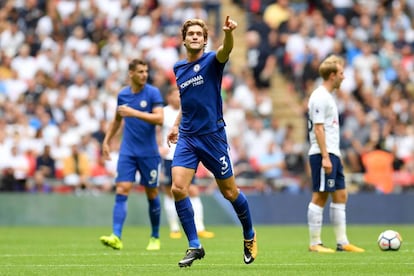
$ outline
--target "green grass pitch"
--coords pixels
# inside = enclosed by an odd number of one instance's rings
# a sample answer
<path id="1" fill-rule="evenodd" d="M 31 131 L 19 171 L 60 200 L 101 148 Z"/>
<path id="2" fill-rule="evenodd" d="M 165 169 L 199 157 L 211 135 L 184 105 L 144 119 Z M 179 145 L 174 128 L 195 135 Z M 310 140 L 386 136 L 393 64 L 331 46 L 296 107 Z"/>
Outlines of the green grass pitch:
<path id="1" fill-rule="evenodd" d="M 184 255 L 187 244 L 186 239 L 173 240 L 168 237 L 168 230 L 165 226 L 161 230 L 161 251 L 148 253 L 145 249 L 149 236 L 149 227 L 139 226 L 125 226 L 123 236 L 124 248 L 120 251 L 109 249 L 100 244 L 98 236 L 110 233 L 110 227 L 0 227 L 0 275 L 175 275 L 313 275 L 414 275 L 414 225 L 384 225 L 366 226 L 352 225 L 348 226 L 348 235 L 352 242 L 366 249 L 366 253 L 347 253 L 321 254 L 307 252 L 308 234 L 306 226 L 261 226 L 256 226 L 259 252 L 258 257 L 253 264 L 244 265 L 242 255 L 242 239 L 241 228 L 237 226 L 210 226 L 208 230 L 215 231 L 216 237 L 212 239 L 203 239 L 202 243 L 206 251 L 205 259 L 194 262 L 190 268 L 179 268 L 177 263 Z M 379 233 L 387 229 L 392 229 L 400 232 L 404 240 L 401 249 L 396 252 L 381 252 L 376 243 Z M 323 230 L 324 244 L 330 247 L 335 247 L 332 226 L 326 225 Z"/>

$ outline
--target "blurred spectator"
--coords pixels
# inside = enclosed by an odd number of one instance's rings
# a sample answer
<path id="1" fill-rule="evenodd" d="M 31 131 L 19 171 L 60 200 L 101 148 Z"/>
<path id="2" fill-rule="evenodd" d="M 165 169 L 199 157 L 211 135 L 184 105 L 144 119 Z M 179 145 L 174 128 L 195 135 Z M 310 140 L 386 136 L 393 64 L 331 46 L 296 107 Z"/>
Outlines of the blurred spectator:
<path id="1" fill-rule="evenodd" d="M 305 145 L 304 143 L 296 142 L 294 137 L 295 131 L 293 124 L 288 124 L 286 128 L 286 134 L 283 142 L 281 145 L 285 156 L 286 172 L 287 176 L 299 179 L 298 183 L 299 182 L 305 182 L 304 181 L 303 176 L 305 175 L 304 173 L 306 170 L 306 157 L 307 159 Z M 301 187 L 305 184 L 302 183 Z"/>
<path id="2" fill-rule="evenodd" d="M 283 178 L 285 169 L 286 168 L 285 157 L 283 152 L 279 145 L 272 141 L 268 145 L 266 151 L 258 156 L 257 161 L 257 165 L 260 176 L 264 181 L 264 185 L 262 188 L 262 192 L 266 193 L 270 188 L 270 191 L 277 188 L 277 182 Z"/>
<path id="3" fill-rule="evenodd" d="M 130 23 L 130 30 L 135 34 L 139 36 L 141 36 L 149 32 L 150 28 L 151 28 L 152 22 L 151 16 L 148 7 L 144 4 L 140 4 L 136 9 L 133 16 L 132 17 Z"/>
<path id="4" fill-rule="evenodd" d="M 89 183 L 90 176 L 91 164 L 89 159 L 85 152 L 79 150 L 79 146 L 76 143 L 71 146 L 71 154 L 63 159 L 63 183 L 68 186 L 73 187 L 73 189 L 77 191 L 89 189 L 90 187 L 90 181 Z"/>
<path id="5" fill-rule="evenodd" d="M 6 21 L 6 27 L 0 34 L 0 49 L 3 49 L 13 54 L 15 53 L 16 49 L 18 49 L 23 45 L 25 38 L 25 37 L 24 33 L 20 30 L 18 24 L 17 26 L 17 22 L 14 22 L 10 20 Z"/>
<path id="6" fill-rule="evenodd" d="M 235 137 L 232 141 L 232 147 L 233 149 L 237 147 L 237 157 L 233 160 L 235 161 L 233 165 L 234 172 L 235 176 L 238 180 L 238 182 L 247 181 L 254 183 L 258 178 L 259 174 L 256 169 L 257 168 L 254 168 L 251 161 L 248 156 L 245 148 L 240 146 L 239 144 L 235 141 L 239 139 Z M 234 155 L 232 151 L 232 158 L 233 158 L 235 154 Z"/>
<path id="7" fill-rule="evenodd" d="M 40 171 L 37 171 L 31 181 L 29 181 L 28 190 L 28 192 L 33 193 L 49 193 L 53 192 L 53 188 L 51 184 L 48 183 L 49 179 L 45 178 L 44 174 Z"/>
<path id="8" fill-rule="evenodd" d="M 38 65 L 35 58 L 34 57 L 30 55 L 30 48 L 29 44 L 23 43 L 18 49 L 18 54 L 13 60 L 11 64 L 12 69 L 16 72 L 17 72 L 17 76 L 19 79 L 27 81 L 28 80 L 33 79 L 37 71 L 38 67 Z"/>
<path id="9" fill-rule="evenodd" d="M 301 76 L 310 73 L 305 71 L 305 67 L 309 60 L 308 57 L 313 54 L 312 49 L 308 45 L 308 36 L 310 31 L 309 26 L 303 24 L 299 27 L 299 31 L 288 36 L 286 40 L 285 50 L 284 63 L 291 68 L 292 77 L 296 84 L 296 88 L 300 88 L 301 84 Z M 316 63 L 318 63 L 318 58 L 314 58 L 311 60 L 316 60 Z M 288 22 L 294 22 L 297 21 L 293 19 Z"/>
<path id="10" fill-rule="evenodd" d="M 256 107 L 255 98 L 255 94 L 258 93 L 253 74 L 248 68 L 243 68 L 240 74 L 240 78 L 236 78 L 233 91 L 233 100 L 237 102 L 243 109 L 246 112 L 254 111 Z"/>
<path id="11" fill-rule="evenodd" d="M 380 193 L 387 194 L 392 193 L 394 189 L 393 176 L 394 171 L 393 167 L 393 163 L 394 159 L 393 154 L 382 149 L 379 143 L 375 147 L 375 149 L 366 153 L 362 154 L 362 162 L 365 170 L 364 177 L 364 181 L 366 185 L 372 185 L 376 191 Z"/>
<path id="12" fill-rule="evenodd" d="M 259 33 L 256 31 L 249 31 L 246 33 L 247 61 L 247 65 L 252 71 L 255 82 L 256 87 L 260 89 L 269 89 L 271 85 L 271 78 L 275 68 L 276 64 L 275 57 L 265 43 L 262 42 Z"/>
<path id="13" fill-rule="evenodd" d="M 51 153 L 51 149 L 50 145 L 45 145 L 43 151 L 36 159 L 36 173 L 40 173 L 43 177 L 44 178 L 54 179 L 56 176 L 56 171 L 55 160 L 52 156 Z"/>
<path id="14" fill-rule="evenodd" d="M 255 116 L 252 120 L 251 128 L 248 129 L 244 135 L 244 144 L 247 151 L 248 157 L 258 160 L 259 157 L 267 153 L 270 145 L 273 141 L 273 134 L 271 130 L 265 128 L 262 118 Z"/>
<path id="15" fill-rule="evenodd" d="M 81 54 L 86 54 L 89 50 L 90 48 L 92 43 L 89 38 L 86 37 L 85 31 L 83 27 L 81 26 L 75 26 L 71 35 L 66 39 L 65 44 L 65 50 L 70 51 L 74 50 L 76 53 Z"/>
<path id="16" fill-rule="evenodd" d="M 91 169 L 90 177 L 91 189 L 96 191 L 105 192 L 109 192 L 113 190 L 114 186 L 114 182 L 113 182 L 115 175 L 106 167 L 106 163 L 105 159 L 101 156 L 99 156 L 97 160 L 94 164 Z"/>
<path id="17" fill-rule="evenodd" d="M 188 19 L 194 18 L 198 18 L 204 20 L 202 21 L 208 22 L 208 16 L 207 12 L 203 7 L 203 1 L 198 1 L 189 0 L 185 1 L 182 1 L 185 3 L 185 7 L 182 11 L 181 17 L 184 21 Z M 210 30 L 214 32 L 214 29 Z"/>
<path id="18" fill-rule="evenodd" d="M 213 16 L 212 22 L 214 23 L 212 24 L 214 27 L 215 33 L 219 33 L 221 30 L 222 25 L 221 18 L 221 5 L 222 0 L 205 0 L 204 3 L 204 8 L 209 17 Z"/>
<path id="19" fill-rule="evenodd" d="M 268 24 L 271 29 L 275 29 L 279 28 L 280 24 L 288 19 L 291 15 L 289 4 L 289 0 L 277 0 L 271 4 L 267 6 L 264 10 L 263 17 L 264 22 Z"/>
<path id="20" fill-rule="evenodd" d="M 234 97 L 228 92 L 226 100 L 224 104 L 224 117 L 226 124 L 227 135 L 230 140 L 233 137 L 243 135 L 245 128 L 244 124 L 245 120 L 245 111 L 238 101 L 234 99 Z"/>
<path id="21" fill-rule="evenodd" d="M 104 139 L 107 129 L 107 122 L 105 119 L 101 119 L 99 123 L 99 127 L 96 131 L 92 132 L 92 138 L 95 139 L 98 144 L 101 145 Z"/>
<path id="22" fill-rule="evenodd" d="M 277 62 L 280 72 L 284 74 L 287 77 L 291 77 L 294 68 L 290 67 L 290 61 L 291 63 L 290 56 L 286 54 L 287 49 L 286 46 L 287 42 L 291 35 L 295 35 L 296 34 L 301 33 L 301 27 L 302 25 L 310 27 L 312 26 L 306 23 L 302 17 L 302 19 L 296 16 L 290 16 L 287 20 L 281 23 L 277 30 L 278 34 L 278 45 L 277 43 L 278 48 L 276 54 Z M 306 43 L 305 45 L 299 45 L 296 47 L 300 48 L 307 47 Z"/>
<path id="23" fill-rule="evenodd" d="M 344 162 L 348 165 L 351 172 L 362 172 L 361 161 L 361 155 L 364 151 L 364 145 L 369 141 L 372 123 L 369 118 L 367 118 L 362 107 L 359 105 L 355 105 L 353 111 L 353 115 L 347 117 L 343 126 L 341 141 L 342 147 L 344 154 Z"/>
<path id="24" fill-rule="evenodd" d="M 362 81 L 364 86 L 368 86 L 372 81 L 373 79 L 372 74 L 372 70 L 376 65 L 378 63 L 378 59 L 376 55 L 372 52 L 372 46 L 368 43 L 362 43 L 361 46 L 361 54 L 357 55 L 354 59 L 352 64 L 354 68 L 356 74 Z"/>
<path id="25" fill-rule="evenodd" d="M 17 145 L 13 145 L 11 148 L 10 155 L 8 156 L 4 156 L 5 160 L 4 167 L 2 182 L 2 191 L 8 191 L 25 192 L 27 188 L 27 184 L 29 169 L 30 169 L 29 165 L 30 165 L 28 160 L 25 156 L 23 152 L 19 149 Z"/>
<path id="26" fill-rule="evenodd" d="M 353 0 L 333 0 L 332 3 L 332 5 L 336 13 L 342 14 L 349 19 L 352 15 L 353 12 L 354 2 Z M 323 3 L 325 1 L 319 1 Z"/>

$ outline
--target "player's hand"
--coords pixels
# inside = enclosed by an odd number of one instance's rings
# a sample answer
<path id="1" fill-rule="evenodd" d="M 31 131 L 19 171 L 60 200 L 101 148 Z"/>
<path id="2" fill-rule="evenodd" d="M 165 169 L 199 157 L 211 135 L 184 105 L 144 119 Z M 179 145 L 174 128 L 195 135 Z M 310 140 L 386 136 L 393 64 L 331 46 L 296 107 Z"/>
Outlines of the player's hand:
<path id="1" fill-rule="evenodd" d="M 329 156 L 327 157 L 322 159 L 322 166 L 324 170 L 324 172 L 327 176 L 328 175 L 332 173 L 332 164 L 330 160 Z"/>
<path id="2" fill-rule="evenodd" d="M 109 160 L 111 160 L 110 153 L 110 148 L 108 144 L 104 143 L 102 146 L 102 155 L 104 159 L 105 160 L 111 161 Z"/>
<path id="3" fill-rule="evenodd" d="M 167 144 L 170 148 L 171 143 L 176 144 L 178 140 L 178 127 L 174 126 L 170 131 L 167 137 Z"/>
<path id="4" fill-rule="evenodd" d="M 117 110 L 118 114 L 123 117 L 129 117 L 133 116 L 133 114 L 135 111 L 136 110 L 130 107 L 127 106 L 129 105 L 120 105 Z"/>
<path id="5" fill-rule="evenodd" d="M 223 31 L 226 32 L 230 32 L 237 28 L 237 24 L 238 25 L 236 21 L 230 19 L 229 16 L 226 16 L 226 19 L 223 27 Z"/>

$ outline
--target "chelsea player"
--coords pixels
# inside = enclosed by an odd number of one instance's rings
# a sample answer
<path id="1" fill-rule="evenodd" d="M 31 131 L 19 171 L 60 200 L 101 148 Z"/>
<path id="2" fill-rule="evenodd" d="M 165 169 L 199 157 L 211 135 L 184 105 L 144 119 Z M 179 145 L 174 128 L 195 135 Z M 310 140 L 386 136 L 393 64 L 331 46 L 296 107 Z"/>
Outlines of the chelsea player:
<path id="1" fill-rule="evenodd" d="M 221 95 L 221 86 L 224 67 L 228 60 L 234 44 L 232 31 L 237 28 L 237 23 L 227 17 L 223 28 L 224 36 L 223 43 L 216 52 L 204 52 L 208 36 L 208 29 L 204 21 L 197 19 L 190 19 L 184 22 L 181 31 L 184 46 L 186 50 L 186 59 L 177 62 L 174 67 L 177 85 L 180 91 L 181 107 L 174 124 L 168 136 L 168 143 L 177 143 L 172 165 L 172 190 L 178 215 L 188 241 L 188 248 L 184 257 L 178 264 L 181 268 L 191 266 L 194 260 L 204 258 L 205 252 L 199 240 L 194 220 L 194 212 L 189 196 L 188 190 L 197 167 L 200 161 L 213 173 L 219 188 L 224 197 L 230 201 L 242 225 L 244 240 L 244 263 L 249 264 L 255 260 L 257 253 L 256 235 L 253 226 L 247 199 L 243 193 L 236 186 L 231 160 L 229 154 L 229 148 L 226 136 Z"/>
<path id="2" fill-rule="evenodd" d="M 159 175 L 161 160 L 156 139 L 156 125 L 163 125 L 163 100 L 159 89 L 147 83 L 148 75 L 148 65 L 144 60 L 134 59 L 129 64 L 128 72 L 130 85 L 123 88 L 118 95 L 116 112 L 114 118 L 109 127 L 102 146 L 103 155 L 105 159 L 110 160 L 110 142 L 125 121 L 117 168 L 115 203 L 113 209 L 113 231 L 111 235 L 100 237 L 101 242 L 105 245 L 114 249 L 122 249 L 123 245 L 121 239 L 123 227 L 127 214 L 127 202 L 129 193 L 136 179 L 137 170 L 140 175 L 140 184 L 144 186 L 149 205 L 149 214 L 152 230 L 150 239 L 146 250 L 160 250 L 159 232 L 161 207 L 158 193 Z"/>

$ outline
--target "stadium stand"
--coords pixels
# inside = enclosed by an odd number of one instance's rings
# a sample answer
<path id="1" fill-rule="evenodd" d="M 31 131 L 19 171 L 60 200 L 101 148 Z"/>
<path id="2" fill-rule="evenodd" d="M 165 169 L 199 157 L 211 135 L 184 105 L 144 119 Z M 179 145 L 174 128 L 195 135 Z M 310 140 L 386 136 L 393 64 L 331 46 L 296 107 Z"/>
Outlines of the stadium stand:
<path id="1" fill-rule="evenodd" d="M 236 32 L 236 44 L 222 84 L 225 113 L 234 164 L 238 164 L 239 183 L 250 192 L 305 192 L 309 184 L 306 167 L 307 136 L 306 100 L 313 87 L 318 84 L 317 63 L 327 55 L 333 53 L 343 56 L 347 61 L 345 82 L 336 95 L 340 107 L 342 130 L 342 149 L 351 189 L 358 191 L 373 191 L 382 193 L 375 183 L 368 183 L 364 161 L 375 150 L 380 149 L 392 155 L 392 189 L 386 191 L 397 193 L 411 190 L 414 185 L 413 93 L 414 35 L 412 18 L 414 14 L 413 1 L 375 1 L 233 0 L 173 0 L 104 0 L 100 1 L 38 0 L 8 0 L 0 2 L 0 128 L 0 151 L 1 191 L 62 192 L 75 192 L 77 187 L 95 192 L 108 192 L 93 183 L 113 177 L 115 161 L 102 163 L 100 156 L 100 144 L 107 122 L 113 115 L 117 92 L 124 85 L 128 61 L 134 57 L 144 58 L 151 63 L 150 81 L 163 91 L 174 82 L 171 65 L 182 56 L 179 29 L 184 19 L 198 17 L 208 20 L 210 27 L 210 40 L 206 50 L 212 50 L 220 41 L 221 18 L 228 14 L 240 24 Z M 87 182 L 65 185 L 64 159 L 69 156 L 74 145 L 88 159 Z M 270 182 L 262 177 L 259 164 L 273 141 L 281 148 L 284 159 L 282 178 Z M 38 166 L 38 160 L 43 154 L 46 145 L 50 147 L 50 156 L 54 163 L 54 174 L 50 175 L 47 165 Z M 208 172 L 199 169 L 200 182 L 211 184 Z M 116 160 L 118 143 L 113 144 L 113 156 Z"/>

